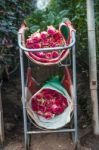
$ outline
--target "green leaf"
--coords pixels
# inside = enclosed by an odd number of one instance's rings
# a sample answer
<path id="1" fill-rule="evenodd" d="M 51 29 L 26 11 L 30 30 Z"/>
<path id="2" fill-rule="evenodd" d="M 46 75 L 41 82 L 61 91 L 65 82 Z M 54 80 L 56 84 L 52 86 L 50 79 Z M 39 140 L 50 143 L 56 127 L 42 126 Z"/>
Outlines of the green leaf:
<path id="1" fill-rule="evenodd" d="M 40 27 L 39 25 L 32 25 L 34 26 L 30 27 L 30 32 L 32 33 L 37 31 Z"/>
<path id="2" fill-rule="evenodd" d="M 17 2 L 17 0 L 11 0 L 12 2 L 16 4 Z"/>
<path id="3" fill-rule="evenodd" d="M 4 10 L 5 8 L 5 0 L 1 0 L 0 3 L 0 8 L 1 6 Z"/>
<path id="4" fill-rule="evenodd" d="M 10 11 L 8 11 L 7 14 L 11 16 L 14 16 L 16 14 L 14 12 Z"/>
<path id="5" fill-rule="evenodd" d="M 55 17 L 53 13 L 51 12 L 49 12 L 48 17 L 48 21 L 46 22 L 50 22 L 48 23 L 53 24 L 55 19 Z"/>
<path id="6" fill-rule="evenodd" d="M 0 27 L 0 32 L 2 33 L 3 32 L 7 32 L 7 29 L 4 27 Z"/>
<path id="7" fill-rule="evenodd" d="M 79 16 L 74 16 L 72 19 L 72 21 L 75 21 L 79 19 Z"/>
<path id="8" fill-rule="evenodd" d="M 59 16 L 62 17 L 67 17 L 65 16 L 69 13 L 69 9 L 65 10 L 63 10 L 59 12 Z"/>
<path id="9" fill-rule="evenodd" d="M 8 24 L 7 20 L 2 20 L 1 25 L 3 26 L 7 26 Z"/>
<path id="10" fill-rule="evenodd" d="M 80 8 L 81 4 L 82 3 L 78 3 L 76 6 L 76 9 Z"/>
<path id="11" fill-rule="evenodd" d="M 46 21 L 41 21 L 40 24 L 40 29 L 46 29 L 47 26 Z"/>

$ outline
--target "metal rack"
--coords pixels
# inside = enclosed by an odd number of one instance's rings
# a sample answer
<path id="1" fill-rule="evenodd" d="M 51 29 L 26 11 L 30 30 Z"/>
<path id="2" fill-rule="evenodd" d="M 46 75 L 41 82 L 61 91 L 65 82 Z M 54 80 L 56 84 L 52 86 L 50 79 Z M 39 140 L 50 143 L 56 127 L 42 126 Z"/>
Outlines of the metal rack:
<path id="1" fill-rule="evenodd" d="M 20 62 L 21 74 L 21 78 L 22 94 L 22 100 L 23 110 L 24 126 L 24 134 L 25 146 L 25 150 L 28 150 L 29 148 L 29 135 L 33 134 L 46 133 L 64 132 L 71 132 L 72 134 L 74 144 L 76 147 L 76 145 L 78 141 L 77 123 L 77 104 L 76 87 L 76 62 L 75 45 L 75 33 L 73 30 L 72 35 L 72 39 L 73 39 L 71 44 L 67 46 L 66 45 L 62 47 L 56 47 L 52 49 L 53 48 L 46 48 L 34 49 L 30 49 L 26 48 L 22 42 L 22 41 L 24 37 L 25 28 L 21 28 L 18 33 L 18 43 L 20 50 L 19 48 L 20 54 Z M 54 130 L 36 130 L 34 131 L 28 130 L 27 116 L 26 105 L 25 88 L 25 83 L 24 66 L 24 62 L 23 55 L 24 51 L 29 52 L 44 51 L 61 50 L 65 49 L 67 48 L 71 48 L 68 50 L 71 50 L 72 60 L 72 70 L 73 76 L 72 74 L 73 88 L 73 104 L 74 102 L 73 121 L 72 128 L 65 128 Z"/>

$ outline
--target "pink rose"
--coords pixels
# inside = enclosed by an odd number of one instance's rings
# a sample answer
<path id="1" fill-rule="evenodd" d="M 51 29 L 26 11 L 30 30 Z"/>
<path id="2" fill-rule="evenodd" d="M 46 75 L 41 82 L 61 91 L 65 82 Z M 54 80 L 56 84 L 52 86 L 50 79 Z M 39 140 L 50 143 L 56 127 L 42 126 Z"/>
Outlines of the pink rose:
<path id="1" fill-rule="evenodd" d="M 26 42 L 26 47 L 31 49 L 32 47 L 33 49 L 33 44 L 31 43 L 32 44 L 27 44 Z"/>
<path id="2" fill-rule="evenodd" d="M 57 45 L 60 46 L 65 44 L 64 40 L 60 39 L 57 40 Z"/>
<path id="3" fill-rule="evenodd" d="M 47 31 L 49 35 L 54 35 L 56 33 L 56 29 L 51 25 L 50 27 L 49 25 Z"/>
<path id="4" fill-rule="evenodd" d="M 64 99 L 62 99 L 62 107 L 65 109 L 68 105 L 67 101 L 64 97 Z"/>
<path id="5" fill-rule="evenodd" d="M 53 99 L 52 98 L 52 96 L 50 94 L 46 93 L 45 93 L 43 97 L 47 100 Z"/>
<path id="6" fill-rule="evenodd" d="M 52 58 L 52 54 L 53 53 L 49 52 L 47 53 L 46 54 L 46 59 L 51 59 Z"/>
<path id="7" fill-rule="evenodd" d="M 45 118 L 48 119 L 52 119 L 54 116 L 55 115 L 50 112 L 46 112 L 44 115 Z"/>
<path id="8" fill-rule="evenodd" d="M 36 95 L 36 99 L 42 99 L 42 97 L 43 97 L 41 93 L 39 93 Z"/>
<path id="9" fill-rule="evenodd" d="M 54 37 L 56 41 L 62 38 L 62 37 L 61 33 L 57 30 L 55 34 L 54 33 Z"/>
<path id="10" fill-rule="evenodd" d="M 51 95 L 52 93 L 53 97 L 58 97 L 58 92 L 57 92 L 54 90 L 52 90 Z"/>
<path id="11" fill-rule="evenodd" d="M 49 99 L 51 100 L 46 100 L 45 103 L 46 108 L 49 109 L 50 109 L 50 113 L 51 112 L 51 108 L 54 103 L 54 99 Z"/>
<path id="12" fill-rule="evenodd" d="M 46 47 L 44 46 L 49 46 L 49 40 L 47 39 L 42 39 L 41 45 L 42 43 L 42 48 Z"/>
<path id="13" fill-rule="evenodd" d="M 48 37 L 48 33 L 46 31 L 42 31 L 44 32 L 41 32 L 41 39 L 46 39 Z"/>
<path id="14" fill-rule="evenodd" d="M 41 92 L 43 95 L 46 94 L 50 94 L 50 89 L 43 89 Z"/>
<path id="15" fill-rule="evenodd" d="M 42 58 L 45 58 L 45 53 L 43 52 L 37 52 L 35 53 L 38 57 Z"/>
<path id="16" fill-rule="evenodd" d="M 52 108 L 47 106 L 46 111 L 47 112 L 52 112 L 51 109 Z"/>
<path id="17" fill-rule="evenodd" d="M 56 47 L 57 46 L 56 43 L 55 41 L 54 43 L 53 39 L 51 42 L 50 40 L 50 47 Z"/>
<path id="18" fill-rule="evenodd" d="M 31 103 L 32 107 L 32 108 L 34 111 L 38 111 L 38 106 L 37 101 L 34 100 L 36 99 L 32 99 L 32 105 Z"/>
<path id="19" fill-rule="evenodd" d="M 52 53 L 52 57 L 55 58 L 59 56 L 59 55 L 58 51 L 53 51 Z"/>
<path id="20" fill-rule="evenodd" d="M 57 106 L 56 104 L 53 104 L 51 108 L 53 114 L 57 115 L 61 114 L 64 110 L 61 106 Z"/>
<path id="21" fill-rule="evenodd" d="M 29 48 L 33 48 L 33 45 L 32 38 L 28 38 L 26 41 L 26 47 Z"/>
<path id="22" fill-rule="evenodd" d="M 26 41 L 27 44 L 32 44 L 33 42 L 32 43 L 32 38 L 28 38 Z"/>
<path id="23" fill-rule="evenodd" d="M 44 113 L 45 111 L 46 113 L 46 107 L 42 105 L 39 105 L 38 110 L 39 110 Z"/>
<path id="24" fill-rule="evenodd" d="M 61 106 L 61 100 L 59 99 L 55 99 L 55 100 L 54 104 L 58 106 Z"/>
<path id="25" fill-rule="evenodd" d="M 31 35 L 32 41 L 32 42 L 36 42 L 35 43 L 40 41 L 41 40 L 41 36 L 39 32 L 35 32 L 35 33 Z"/>
<path id="26" fill-rule="evenodd" d="M 33 48 L 36 49 L 41 48 L 41 44 L 39 43 L 33 43 Z"/>

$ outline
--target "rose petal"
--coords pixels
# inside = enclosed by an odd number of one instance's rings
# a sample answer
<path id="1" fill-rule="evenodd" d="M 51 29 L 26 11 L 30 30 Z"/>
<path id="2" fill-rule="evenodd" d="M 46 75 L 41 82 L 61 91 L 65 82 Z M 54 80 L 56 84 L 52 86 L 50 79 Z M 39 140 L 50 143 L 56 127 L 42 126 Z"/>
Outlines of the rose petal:
<path id="1" fill-rule="evenodd" d="M 37 110 L 37 114 L 41 116 L 43 116 L 43 112 L 39 110 L 38 112 Z"/>

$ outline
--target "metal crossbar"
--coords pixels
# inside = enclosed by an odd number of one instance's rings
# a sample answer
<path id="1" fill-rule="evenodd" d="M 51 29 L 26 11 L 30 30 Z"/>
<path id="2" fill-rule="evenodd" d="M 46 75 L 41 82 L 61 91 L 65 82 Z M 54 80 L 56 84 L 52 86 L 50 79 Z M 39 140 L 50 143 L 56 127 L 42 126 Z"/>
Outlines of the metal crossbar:
<path id="1" fill-rule="evenodd" d="M 72 32 L 72 43 L 71 44 L 67 46 L 65 45 L 61 47 L 45 48 L 31 49 L 29 49 L 23 46 L 21 40 L 22 42 L 22 35 L 19 31 L 18 36 L 18 42 L 19 46 L 21 49 L 21 50 L 29 52 L 34 52 L 39 51 L 37 52 L 44 51 L 51 51 L 56 50 L 56 51 L 70 48 L 73 46 L 74 46 L 75 42 L 75 34 L 76 33 Z"/>
<path id="2" fill-rule="evenodd" d="M 57 133 L 62 132 L 60 133 L 65 132 L 75 132 L 75 129 L 59 129 L 57 130 L 44 130 L 46 131 L 41 130 L 37 131 L 39 130 L 35 131 L 28 131 L 27 134 L 32 134 L 45 133 Z"/>

